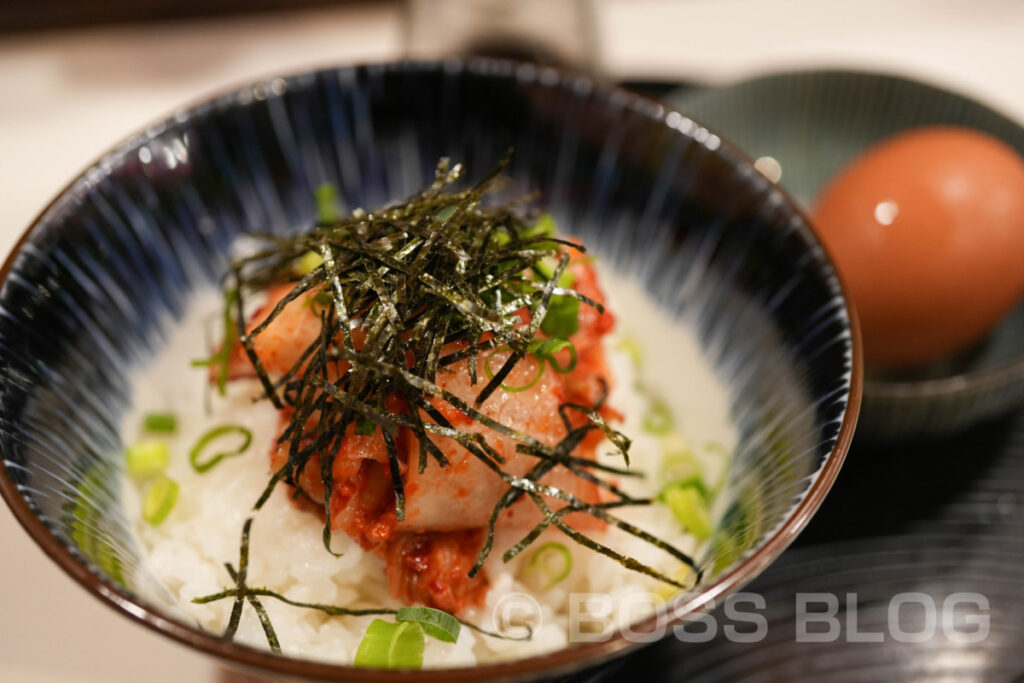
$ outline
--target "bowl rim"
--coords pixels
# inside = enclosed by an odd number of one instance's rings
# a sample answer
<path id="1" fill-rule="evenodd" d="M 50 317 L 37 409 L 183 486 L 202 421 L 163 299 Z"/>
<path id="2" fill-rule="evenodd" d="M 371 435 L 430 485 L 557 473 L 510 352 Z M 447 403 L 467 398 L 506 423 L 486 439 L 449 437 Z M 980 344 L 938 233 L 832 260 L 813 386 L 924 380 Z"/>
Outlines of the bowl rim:
<path id="1" fill-rule="evenodd" d="M 20 524 L 50 559 L 101 602 L 123 616 L 177 642 L 217 658 L 223 663 L 260 673 L 281 674 L 315 680 L 418 681 L 428 682 L 519 679 L 550 675 L 597 665 L 643 646 L 647 641 L 632 640 L 619 629 L 604 641 L 572 645 L 555 651 L 503 662 L 462 667 L 414 670 L 369 669 L 280 655 L 221 638 L 177 619 L 165 617 L 92 572 L 63 545 L 34 513 L 8 474 L 5 458 L 0 458 L 0 492 Z M 281 79 L 287 80 L 315 73 L 379 68 L 456 67 L 459 71 L 485 70 L 502 76 L 524 66 L 556 77 L 559 89 L 582 83 L 608 97 L 621 97 L 625 106 L 664 125 L 669 114 L 678 114 L 712 133 L 716 132 L 661 101 L 622 87 L 609 80 L 564 68 L 490 57 L 451 57 L 442 59 L 402 59 L 329 65 L 246 81 L 240 86 L 228 86 L 199 97 L 115 143 L 66 183 L 31 222 L 12 247 L 0 269 L 0 288 L 6 282 L 25 245 L 51 211 L 90 174 L 139 144 L 156 136 L 177 120 L 194 115 L 199 109 L 228 97 L 232 101 Z M 762 545 L 700 593 L 679 595 L 661 610 L 628 628 L 634 634 L 657 632 L 699 610 L 711 608 L 719 598 L 734 592 L 760 574 L 794 539 L 809 522 L 833 484 L 851 444 L 860 409 L 863 385 L 863 362 L 859 321 L 843 280 L 813 230 L 807 230 L 813 246 L 818 245 L 837 284 L 848 317 L 851 349 L 849 394 L 836 440 L 803 498 Z M 719 135 L 719 144 L 736 160 L 753 168 L 753 159 Z M 774 186 L 789 207 L 810 228 L 808 216 L 784 189 Z"/>
<path id="2" fill-rule="evenodd" d="M 863 391 L 868 400 L 889 402 L 914 401 L 925 398 L 939 400 L 984 393 L 1024 378 L 1024 352 L 995 366 L 962 371 L 923 379 L 882 379 L 866 377 L 863 382 Z M 821 66 L 767 71 L 751 75 L 720 86 L 712 85 L 695 87 L 690 95 L 709 93 L 713 96 L 723 91 L 758 85 L 774 81 L 784 81 L 847 78 L 862 80 L 871 79 L 900 87 L 910 86 L 969 104 L 987 112 L 1024 131 L 1024 123 L 1009 115 L 1002 109 L 973 95 L 956 91 L 939 82 L 896 71 Z M 1006 317 L 1024 305 L 1023 299 L 1007 312 Z M 939 125 L 964 125 L 960 124 L 934 124 Z"/>

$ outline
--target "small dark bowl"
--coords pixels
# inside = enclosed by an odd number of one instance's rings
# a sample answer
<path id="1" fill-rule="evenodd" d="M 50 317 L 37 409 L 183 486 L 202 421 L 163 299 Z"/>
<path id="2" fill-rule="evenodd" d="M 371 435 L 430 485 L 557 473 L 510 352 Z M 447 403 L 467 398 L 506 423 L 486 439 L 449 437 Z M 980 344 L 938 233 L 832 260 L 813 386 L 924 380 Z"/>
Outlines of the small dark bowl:
<path id="1" fill-rule="evenodd" d="M 504 664 L 413 673 L 362 670 L 270 654 L 234 644 L 202 630 L 166 606 L 131 534 L 119 499 L 122 443 L 117 424 L 131 399 L 127 373 L 159 351 L 192 291 L 223 275 L 231 241 L 245 230 L 295 230 L 313 221 L 312 189 L 324 181 L 336 183 L 346 207 L 372 207 L 419 190 L 442 155 L 462 161 L 479 178 L 514 146 L 510 191 L 538 190 L 555 217 L 616 267 L 644 284 L 668 316 L 683 316 L 695 327 L 709 359 L 727 386 L 740 441 L 724 492 L 730 504 L 702 560 L 708 577 L 696 592 L 680 596 L 635 629 L 645 632 L 677 621 L 751 580 L 786 547 L 818 507 L 838 472 L 853 432 L 859 400 L 860 356 L 857 333 L 832 267 L 795 204 L 753 169 L 747 158 L 701 126 L 658 103 L 557 70 L 489 59 L 434 63 L 402 63 L 321 71 L 259 83 L 181 112 L 121 144 L 75 180 L 34 223 L 3 267 L 0 294 L 0 490 L 22 524 L 52 558 L 88 590 L 125 615 L 194 648 L 257 670 L 313 679 L 446 680 L 529 678 L 591 666 L 635 646 L 625 635 Z"/>
<path id="2" fill-rule="evenodd" d="M 766 75 L 725 87 L 675 93 L 667 101 L 727 136 L 754 158 L 771 156 L 782 166 L 780 183 L 803 207 L 810 207 L 822 186 L 845 164 L 877 141 L 908 128 L 930 125 L 960 125 L 982 131 L 1002 140 L 1024 156 L 1024 127 L 1004 115 L 961 95 L 899 76 L 845 71 L 810 71 Z M 951 434 L 1024 405 L 1024 300 L 975 348 L 922 369 L 896 375 L 867 368 L 863 404 L 858 434 L 863 438 L 888 439 Z"/>

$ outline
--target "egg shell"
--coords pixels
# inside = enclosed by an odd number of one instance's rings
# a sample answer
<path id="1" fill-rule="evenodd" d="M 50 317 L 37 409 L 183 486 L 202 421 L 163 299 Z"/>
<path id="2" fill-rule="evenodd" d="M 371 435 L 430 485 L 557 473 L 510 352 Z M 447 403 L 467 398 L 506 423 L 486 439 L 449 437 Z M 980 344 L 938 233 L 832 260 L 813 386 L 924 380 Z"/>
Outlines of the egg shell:
<path id="1" fill-rule="evenodd" d="M 820 194 L 812 220 L 846 283 L 862 322 L 866 360 L 878 366 L 918 366 L 945 357 L 978 343 L 1024 294 L 1024 162 L 1014 149 L 987 134 L 960 127 L 938 126 L 916 129 L 888 138 L 864 152 L 841 170 Z"/>

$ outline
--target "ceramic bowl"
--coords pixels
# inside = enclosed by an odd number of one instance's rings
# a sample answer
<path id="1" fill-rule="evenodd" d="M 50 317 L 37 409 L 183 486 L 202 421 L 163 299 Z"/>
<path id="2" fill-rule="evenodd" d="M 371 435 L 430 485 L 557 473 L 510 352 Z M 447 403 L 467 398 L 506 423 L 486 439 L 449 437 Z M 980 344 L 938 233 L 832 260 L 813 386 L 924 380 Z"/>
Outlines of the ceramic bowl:
<path id="1" fill-rule="evenodd" d="M 729 138 L 754 158 L 772 158 L 781 170 L 780 184 L 806 209 L 811 206 L 819 190 L 842 166 L 874 143 L 900 131 L 919 126 L 945 124 L 972 127 L 999 138 L 1024 155 L 1024 126 L 967 97 L 899 76 L 845 71 L 811 71 L 766 75 L 725 87 L 673 92 L 666 101 Z M 859 434 L 861 438 L 888 439 L 951 434 L 1024 404 L 1024 301 L 994 329 L 984 343 L 967 352 L 918 371 L 897 376 L 867 367 Z"/>
<path id="2" fill-rule="evenodd" d="M 69 575 L 116 610 L 163 635 L 242 667 L 299 678 L 450 681 L 531 678 L 592 666 L 638 645 L 620 632 L 605 640 L 504 664 L 415 672 L 370 671 L 275 655 L 229 642 L 162 606 L 160 588 L 142 557 L 121 504 L 123 446 L 118 422 L 131 400 L 128 374 L 159 351 L 193 291 L 223 276 L 232 240 L 248 230 L 297 230 L 314 220 L 313 187 L 334 182 L 345 208 L 370 207 L 411 194 L 430 179 L 439 156 L 460 160 L 479 178 L 514 146 L 510 192 L 538 191 L 554 216 L 616 268 L 645 286 L 665 314 L 693 324 L 708 360 L 726 386 L 739 442 L 724 490 L 725 513 L 701 560 L 707 576 L 697 590 L 677 597 L 636 629 L 646 631 L 677 622 L 751 580 L 785 548 L 813 514 L 836 476 L 852 435 L 859 401 L 860 357 L 857 333 L 834 270 L 794 202 L 755 171 L 747 157 L 697 123 L 653 101 L 562 71 L 491 59 L 441 62 L 407 62 L 327 70 L 268 80 L 187 108 L 121 144 L 75 179 L 31 226 L 3 267 L 0 294 L 0 491 L 26 530 Z"/>

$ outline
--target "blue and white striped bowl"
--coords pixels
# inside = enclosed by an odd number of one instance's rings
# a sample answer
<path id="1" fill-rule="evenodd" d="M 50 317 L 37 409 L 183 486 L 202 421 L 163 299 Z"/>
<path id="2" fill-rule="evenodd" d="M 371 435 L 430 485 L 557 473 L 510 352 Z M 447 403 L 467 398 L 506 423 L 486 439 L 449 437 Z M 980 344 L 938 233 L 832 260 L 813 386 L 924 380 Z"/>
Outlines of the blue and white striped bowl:
<path id="1" fill-rule="evenodd" d="M 695 324 L 704 350 L 727 385 L 740 442 L 724 493 L 730 505 L 704 558 L 708 578 L 697 592 L 674 599 L 640 630 L 680 619 L 749 581 L 786 547 L 812 515 L 835 478 L 851 438 L 859 403 L 860 361 L 857 333 L 831 265 L 793 201 L 761 176 L 743 155 L 700 125 L 656 102 L 561 71 L 492 59 L 438 62 L 409 62 L 320 71 L 267 81 L 184 110 L 121 144 L 78 177 L 34 222 L 0 272 L 0 490 L 20 521 L 51 557 L 82 585 L 131 618 L 186 644 L 236 663 L 296 677 L 447 680 L 529 678 L 592 665 L 634 646 L 624 635 L 508 664 L 410 674 L 363 671 L 253 651 L 207 633 L 161 606 L 159 591 L 130 534 L 120 503 L 121 453 L 120 417 L 130 403 L 129 373 L 165 345 L 170 320 L 181 315 L 191 291 L 223 276 L 233 238 L 250 230 L 292 231 L 311 224 L 313 188 L 334 182 L 347 208 L 376 206 L 420 189 L 440 156 L 450 156 L 482 175 L 514 146 L 510 192 L 538 191 L 556 218 L 620 269 L 644 284 L 669 316 L 684 316 Z"/>

